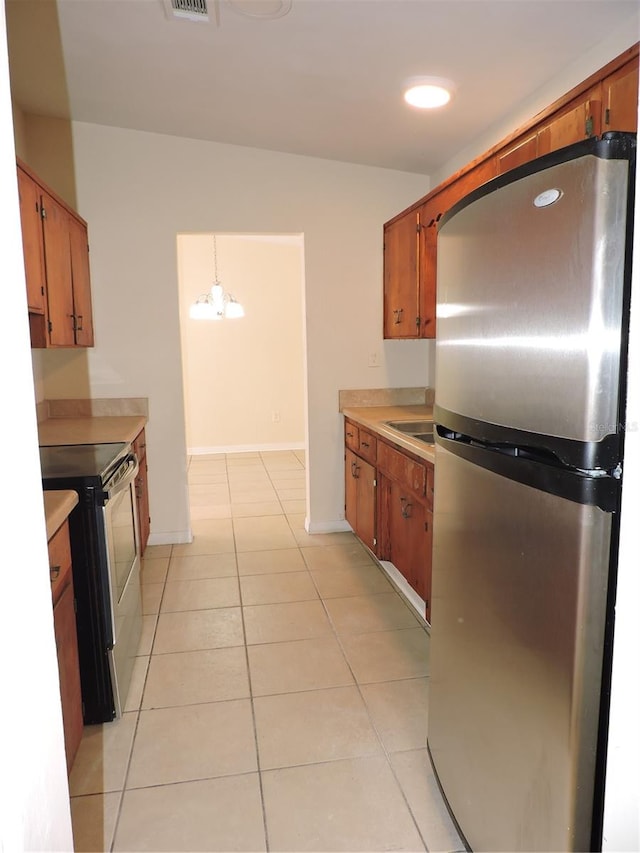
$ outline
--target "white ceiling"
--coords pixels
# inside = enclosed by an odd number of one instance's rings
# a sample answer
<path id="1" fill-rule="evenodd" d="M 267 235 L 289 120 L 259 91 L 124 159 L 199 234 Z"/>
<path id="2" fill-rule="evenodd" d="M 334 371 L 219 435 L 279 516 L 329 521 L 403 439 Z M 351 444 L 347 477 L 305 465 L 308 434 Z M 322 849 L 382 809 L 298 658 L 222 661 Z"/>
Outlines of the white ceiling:
<path id="1" fill-rule="evenodd" d="M 292 0 L 291 12 L 275 20 L 259 20 L 239 14 L 232 3 L 273 3 L 267 0 L 209 0 L 209 23 L 170 20 L 161 0 L 46 0 L 6 0 L 12 88 L 15 100 L 30 113 L 275 150 L 426 174 L 433 173 L 476 136 L 516 108 L 519 103 L 626 22 L 633 34 L 638 31 L 639 0 Z M 419 112 L 402 103 L 403 81 L 415 75 L 440 75 L 456 82 L 457 93 L 451 105 L 432 112 Z"/>

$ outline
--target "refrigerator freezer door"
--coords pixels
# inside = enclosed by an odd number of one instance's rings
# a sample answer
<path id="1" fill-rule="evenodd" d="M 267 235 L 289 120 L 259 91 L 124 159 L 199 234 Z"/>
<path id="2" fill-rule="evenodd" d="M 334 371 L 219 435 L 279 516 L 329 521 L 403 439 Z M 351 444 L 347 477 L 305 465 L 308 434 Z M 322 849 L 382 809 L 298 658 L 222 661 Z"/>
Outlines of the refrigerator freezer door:
<path id="1" fill-rule="evenodd" d="M 564 437 L 583 442 L 595 442 L 617 431 L 626 228 L 627 183 L 630 164 L 625 160 L 607 160 L 588 154 L 525 176 L 471 202 L 447 220 L 439 232 L 436 383 L 436 402 L 439 408 L 481 421 L 539 434 Z"/>
<path id="2" fill-rule="evenodd" d="M 584 506 L 502 477 L 438 446 L 436 452 L 433 601 L 428 745 L 438 777 L 455 818 L 473 851 L 589 850 L 611 526 L 611 515 L 593 506 Z"/>

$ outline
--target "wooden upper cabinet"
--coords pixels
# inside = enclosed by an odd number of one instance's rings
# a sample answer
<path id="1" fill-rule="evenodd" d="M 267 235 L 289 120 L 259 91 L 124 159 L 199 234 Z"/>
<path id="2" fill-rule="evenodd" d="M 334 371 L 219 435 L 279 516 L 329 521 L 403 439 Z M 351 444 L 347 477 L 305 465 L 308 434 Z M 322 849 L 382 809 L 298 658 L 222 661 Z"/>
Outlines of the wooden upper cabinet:
<path id="1" fill-rule="evenodd" d="M 491 156 L 484 159 L 466 171 L 451 185 L 449 189 L 447 211 L 458 201 L 497 175 L 497 162 L 495 156 Z"/>
<path id="2" fill-rule="evenodd" d="M 427 203 L 420 208 L 419 215 L 420 228 L 419 241 L 419 262 L 420 266 L 419 307 L 420 324 L 418 328 L 416 337 L 429 338 L 436 338 L 436 283 L 437 261 L 437 222 L 443 212 L 439 210 L 437 203 Z"/>
<path id="3" fill-rule="evenodd" d="M 627 63 L 604 80 L 602 84 L 602 105 L 603 109 L 602 126 L 602 132 L 613 131 L 620 131 L 637 132 L 638 114 L 638 58 Z"/>
<path id="4" fill-rule="evenodd" d="M 384 282 L 384 338 L 433 338 L 436 332 L 437 228 L 442 217 L 458 201 L 489 180 L 539 157 L 590 137 L 599 136 L 608 131 L 636 131 L 638 108 L 638 44 L 609 63 L 513 134 L 507 142 L 497 145 L 476 161 L 451 177 L 445 185 L 438 188 L 385 225 Z"/>
<path id="5" fill-rule="evenodd" d="M 586 92 L 549 119 L 537 132 L 538 140 L 537 157 L 591 137 L 600 135 L 601 129 L 602 106 L 601 101 L 601 88 L 599 85 Z"/>
<path id="6" fill-rule="evenodd" d="M 45 277 L 44 254 L 40 205 L 40 191 L 38 186 L 26 172 L 18 167 L 18 182 L 24 261 L 28 303 L 29 312 L 44 315 L 45 311 Z"/>
<path id="7" fill-rule="evenodd" d="M 73 217 L 68 217 L 73 301 L 73 310 L 75 321 L 75 342 L 77 346 L 92 347 L 94 343 L 89 262 L 88 230 L 85 223 Z"/>
<path id="8" fill-rule="evenodd" d="M 419 301 L 418 268 L 418 215 L 414 210 L 384 226 L 384 338 L 418 338 Z"/>
<path id="9" fill-rule="evenodd" d="M 609 131 L 637 132 L 638 104 L 638 59 L 637 55 L 590 85 L 581 93 L 510 143 L 497 153 L 498 172 L 503 173 L 543 155 L 590 137 L 598 136 Z"/>
<path id="10" fill-rule="evenodd" d="M 437 294 L 436 290 L 437 270 L 437 234 L 439 224 L 442 218 L 455 203 L 472 191 L 496 175 L 496 161 L 492 156 L 469 170 L 459 179 L 446 186 L 443 190 L 428 199 L 418 210 L 418 220 L 420 225 L 418 259 L 419 281 L 419 312 L 420 322 L 416 337 L 429 338 L 436 338 L 436 304 Z"/>
<path id="11" fill-rule="evenodd" d="M 49 334 L 48 338 L 50 346 L 75 346 L 73 293 L 71 286 L 71 258 L 69 244 L 69 215 L 65 208 L 52 197 L 43 192 L 42 197 L 45 262 L 47 285 L 47 298 L 49 325 Z"/>
<path id="12" fill-rule="evenodd" d="M 94 344 L 88 250 L 87 225 L 69 206 L 52 191 L 24 163 L 18 162 L 18 178 L 23 245 L 31 338 L 31 345 L 35 348 L 64 347 L 88 347 Z"/>
<path id="13" fill-rule="evenodd" d="M 602 124 L 601 86 L 598 84 L 572 101 L 552 115 L 538 126 L 519 137 L 496 154 L 497 172 L 501 174 L 543 155 L 591 137 L 600 135 Z"/>
<path id="14" fill-rule="evenodd" d="M 535 132 L 517 141 L 511 145 L 506 147 L 504 151 L 499 152 L 497 156 L 497 171 L 501 174 L 519 166 L 534 159 L 538 156 L 538 133 Z"/>

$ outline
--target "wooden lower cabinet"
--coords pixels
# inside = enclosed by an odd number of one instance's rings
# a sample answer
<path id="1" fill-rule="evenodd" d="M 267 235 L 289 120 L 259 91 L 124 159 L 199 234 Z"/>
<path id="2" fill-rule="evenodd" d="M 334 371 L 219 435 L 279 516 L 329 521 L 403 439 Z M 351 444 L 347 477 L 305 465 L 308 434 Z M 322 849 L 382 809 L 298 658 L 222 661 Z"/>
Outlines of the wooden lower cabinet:
<path id="1" fill-rule="evenodd" d="M 148 483 L 148 473 L 145 430 L 143 428 L 133 443 L 133 449 L 138 459 L 139 471 L 135 481 L 135 490 L 138 520 L 140 548 L 142 557 L 146 548 L 150 532 L 150 517 Z"/>
<path id="2" fill-rule="evenodd" d="M 48 544 L 53 605 L 54 629 L 58 662 L 67 769 L 70 773 L 82 737 L 83 729 L 83 719 L 74 594 L 68 522 L 66 520 L 51 539 Z"/>
<path id="3" fill-rule="evenodd" d="M 380 554 L 383 559 L 390 561 L 425 602 L 425 618 L 430 622 L 431 577 L 432 561 L 432 512 L 425 499 L 421 500 L 407 487 L 407 483 L 390 479 L 383 474 L 379 474 L 380 492 Z"/>
<path id="4" fill-rule="evenodd" d="M 345 424 L 345 515 L 355 534 L 379 559 L 391 562 L 426 604 L 425 618 L 430 621 L 433 509 L 433 465 L 425 460 L 414 456 L 346 419 Z"/>
<path id="5" fill-rule="evenodd" d="M 375 554 L 377 545 L 376 532 L 376 470 L 371 464 L 348 449 L 345 454 L 345 512 L 346 518 L 356 534 L 371 551 Z"/>

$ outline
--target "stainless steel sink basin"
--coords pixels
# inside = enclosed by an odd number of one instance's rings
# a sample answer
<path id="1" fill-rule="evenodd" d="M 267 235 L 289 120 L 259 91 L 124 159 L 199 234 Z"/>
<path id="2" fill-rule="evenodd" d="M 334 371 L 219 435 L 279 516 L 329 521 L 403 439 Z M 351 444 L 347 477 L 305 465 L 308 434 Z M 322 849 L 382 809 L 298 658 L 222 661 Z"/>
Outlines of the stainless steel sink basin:
<path id="1" fill-rule="evenodd" d="M 428 444 L 434 444 L 433 422 L 429 420 L 415 420 L 411 421 L 387 421 L 385 425 L 405 435 L 410 436 Z"/>

